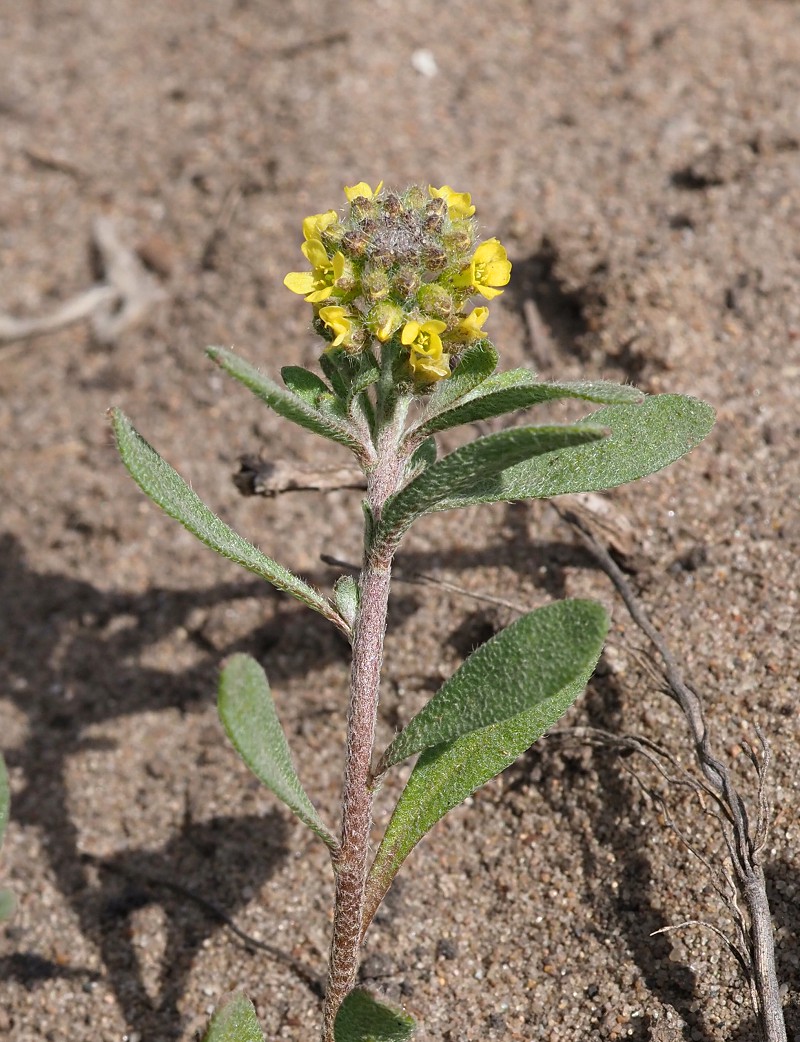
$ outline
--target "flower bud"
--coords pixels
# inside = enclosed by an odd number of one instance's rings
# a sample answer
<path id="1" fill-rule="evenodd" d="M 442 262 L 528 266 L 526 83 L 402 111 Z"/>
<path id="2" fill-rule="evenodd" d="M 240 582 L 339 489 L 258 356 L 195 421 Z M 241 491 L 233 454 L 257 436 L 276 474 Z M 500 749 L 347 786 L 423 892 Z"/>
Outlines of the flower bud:
<path id="1" fill-rule="evenodd" d="M 341 239 L 340 245 L 343 252 L 353 257 L 364 257 L 369 243 L 369 238 L 363 227 L 345 232 Z"/>
<path id="2" fill-rule="evenodd" d="M 447 255 L 444 249 L 436 243 L 431 242 L 425 244 L 421 252 L 421 258 L 425 266 L 426 271 L 431 274 L 436 274 L 444 270 L 447 266 L 448 260 Z"/>
<path id="3" fill-rule="evenodd" d="M 388 341 L 404 321 L 404 316 L 401 307 L 387 301 L 376 304 L 367 315 L 366 326 L 380 342 Z"/>
<path id="4" fill-rule="evenodd" d="M 461 256 L 469 253 L 472 247 L 473 237 L 468 227 L 459 228 L 457 227 L 452 230 L 443 236 L 443 244 L 449 253 Z"/>
<path id="5" fill-rule="evenodd" d="M 417 295 L 417 299 L 419 306 L 424 313 L 449 323 L 455 312 L 455 307 L 450 293 L 443 287 L 436 283 L 426 283 L 420 289 Z"/>
<path id="6" fill-rule="evenodd" d="M 404 200 L 407 208 L 414 210 L 420 210 L 427 204 L 428 198 L 424 189 L 420 186 L 415 185 L 409 188 L 405 193 Z"/>
<path id="7" fill-rule="evenodd" d="M 393 280 L 393 288 L 397 295 L 407 299 L 412 298 L 419 288 L 421 283 L 421 279 L 419 271 L 415 268 L 410 266 L 403 266 L 396 274 Z"/>
<path id="8" fill-rule="evenodd" d="M 430 233 L 440 233 L 444 226 L 444 214 L 437 212 L 435 213 L 427 213 L 423 220 L 423 228 Z"/>
<path id="9" fill-rule="evenodd" d="M 403 207 L 399 196 L 393 192 L 387 192 L 383 200 L 383 210 L 386 215 L 391 218 L 397 218 L 403 211 Z"/>
<path id="10" fill-rule="evenodd" d="M 362 274 L 361 283 L 363 293 L 367 300 L 374 302 L 381 300 L 388 296 L 390 289 L 390 282 L 389 277 L 385 268 L 378 266 L 367 266 Z"/>

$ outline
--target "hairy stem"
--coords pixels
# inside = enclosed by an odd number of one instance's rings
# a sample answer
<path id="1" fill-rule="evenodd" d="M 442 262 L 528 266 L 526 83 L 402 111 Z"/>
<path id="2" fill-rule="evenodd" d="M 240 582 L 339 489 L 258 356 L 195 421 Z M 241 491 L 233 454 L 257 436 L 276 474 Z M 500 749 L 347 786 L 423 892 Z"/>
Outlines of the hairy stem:
<path id="1" fill-rule="evenodd" d="M 338 1007 L 355 985 L 359 959 L 373 802 L 371 770 L 391 572 L 391 552 L 367 545 L 360 580 L 360 601 L 354 628 L 350 702 L 347 731 L 346 763 L 342 802 L 342 830 L 340 850 L 334 861 L 336 880 L 333 931 L 328 978 L 323 1017 L 323 1042 L 333 1042 L 333 1028 Z M 387 498 L 398 488 L 402 478 L 403 461 L 396 452 L 397 431 L 390 427 L 385 430 L 376 465 L 368 480 L 368 503 L 377 522 Z"/>

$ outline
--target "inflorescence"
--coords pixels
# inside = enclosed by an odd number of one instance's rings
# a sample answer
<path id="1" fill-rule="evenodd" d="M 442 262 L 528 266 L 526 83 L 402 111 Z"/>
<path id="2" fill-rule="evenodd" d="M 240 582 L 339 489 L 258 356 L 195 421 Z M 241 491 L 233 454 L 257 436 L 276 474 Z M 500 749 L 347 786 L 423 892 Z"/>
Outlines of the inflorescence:
<path id="1" fill-rule="evenodd" d="M 469 194 L 456 192 L 446 185 L 440 188 L 413 186 L 400 193 L 362 183 L 344 189 L 350 208 L 342 215 L 333 210 L 307 217 L 303 222 L 303 252 L 313 270 L 289 273 L 283 283 L 314 306 L 314 330 L 328 342 L 327 351 L 340 350 L 354 355 L 372 349 L 376 341 L 381 345 L 393 344 L 413 390 L 422 391 L 451 374 L 451 361 L 465 346 L 484 336 L 482 329 L 488 315 L 486 305 L 465 309 L 475 293 L 491 301 L 510 280 L 511 266 L 504 247 L 494 238 L 477 245 L 475 210 Z"/>

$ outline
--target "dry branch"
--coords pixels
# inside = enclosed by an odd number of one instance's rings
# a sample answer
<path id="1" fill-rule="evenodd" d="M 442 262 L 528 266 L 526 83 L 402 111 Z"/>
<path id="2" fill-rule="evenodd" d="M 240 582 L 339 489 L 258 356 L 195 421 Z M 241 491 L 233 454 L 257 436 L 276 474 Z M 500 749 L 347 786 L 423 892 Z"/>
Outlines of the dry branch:
<path id="1" fill-rule="evenodd" d="M 82 321 L 89 321 L 94 338 L 102 344 L 113 344 L 124 331 L 141 322 L 155 304 L 165 299 L 166 293 L 147 272 L 136 254 L 121 242 L 111 219 L 100 216 L 93 221 L 92 238 L 103 272 L 103 281 L 67 301 L 50 314 L 31 318 L 17 318 L 0 312 L 0 345 L 27 340 L 63 329 Z"/>
<path id="2" fill-rule="evenodd" d="M 748 747 L 749 756 L 757 771 L 758 795 L 755 824 L 751 824 L 747 806 L 738 791 L 729 767 L 714 756 L 700 698 L 684 678 L 677 662 L 666 643 L 650 621 L 625 576 L 586 518 L 556 501 L 552 504 L 573 530 L 617 589 L 633 620 L 654 646 L 662 660 L 667 692 L 679 706 L 688 724 L 697 762 L 704 778 L 706 788 L 713 796 L 719 808 L 738 896 L 747 912 L 749 923 L 747 934 L 749 981 L 754 1007 L 764 1042 L 786 1042 L 787 1037 L 780 999 L 770 910 L 760 856 L 764 846 L 770 817 L 766 781 L 770 760 L 769 746 L 763 734 L 757 729 L 761 750 L 760 758 Z"/>

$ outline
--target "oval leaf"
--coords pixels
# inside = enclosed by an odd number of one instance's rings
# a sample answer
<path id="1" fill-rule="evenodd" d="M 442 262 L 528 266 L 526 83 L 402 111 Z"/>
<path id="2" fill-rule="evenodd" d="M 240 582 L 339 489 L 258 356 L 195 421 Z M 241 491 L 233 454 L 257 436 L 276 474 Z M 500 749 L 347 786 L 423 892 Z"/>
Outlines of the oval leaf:
<path id="1" fill-rule="evenodd" d="M 379 764 L 377 775 L 415 753 L 507 719 L 550 699 L 597 661 L 608 629 L 608 618 L 602 606 L 589 600 L 563 600 L 524 615 L 474 651 L 389 746 Z"/>
<path id="2" fill-rule="evenodd" d="M 582 675 L 548 700 L 512 718 L 460 737 L 452 742 L 430 748 L 422 752 L 395 809 L 368 876 L 362 931 L 363 935 L 401 865 L 418 842 L 449 810 L 461 803 L 477 789 L 508 767 L 554 724 L 581 694 L 595 666 L 594 661 Z"/>
<path id="3" fill-rule="evenodd" d="M 324 616 L 349 635 L 349 626 L 319 592 L 260 551 L 232 529 L 209 509 L 174 470 L 135 429 L 126 416 L 117 408 L 110 411 L 118 448 L 124 464 L 140 488 L 162 509 L 215 551 L 267 580 L 279 590 L 289 593 Z"/>
<path id="4" fill-rule="evenodd" d="M 579 445 L 604 438 L 608 432 L 602 427 L 586 425 L 577 426 L 520 427 L 506 430 L 480 438 L 461 447 L 430 466 L 395 495 L 387 500 L 383 513 L 379 537 L 395 543 L 416 518 L 426 513 L 448 508 L 442 504 L 458 499 L 474 497 L 476 489 L 482 491 L 499 475 L 515 463 L 562 448 Z"/>
<path id="5" fill-rule="evenodd" d="M 411 1037 L 415 1028 L 415 1021 L 402 1010 L 377 1000 L 367 991 L 359 988 L 352 991 L 346 996 L 336 1015 L 334 1026 L 334 1042 L 407 1042 Z"/>
<path id="6" fill-rule="evenodd" d="M 235 992 L 222 999 L 213 1015 L 203 1042 L 264 1042 L 264 1036 L 259 1024 L 253 1003 L 241 992 Z"/>
<path id="7" fill-rule="evenodd" d="M 685 455 L 708 435 L 714 424 L 714 410 L 704 402 L 683 395 L 659 395 L 646 398 L 640 406 L 612 406 L 596 411 L 579 422 L 578 427 L 602 425 L 611 431 L 610 437 L 569 449 L 531 458 L 508 468 L 488 479 L 440 500 L 433 510 L 448 510 L 479 503 L 553 497 L 561 494 L 604 490 L 635 480 L 660 470 Z"/>
<path id="8" fill-rule="evenodd" d="M 236 654 L 226 664 L 220 676 L 218 699 L 218 711 L 224 727 L 232 743 L 249 769 L 334 851 L 338 851 L 338 843 L 322 821 L 303 788 L 292 762 L 289 747 L 278 718 L 266 675 L 260 665 L 248 655 Z"/>

